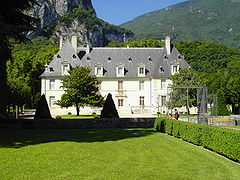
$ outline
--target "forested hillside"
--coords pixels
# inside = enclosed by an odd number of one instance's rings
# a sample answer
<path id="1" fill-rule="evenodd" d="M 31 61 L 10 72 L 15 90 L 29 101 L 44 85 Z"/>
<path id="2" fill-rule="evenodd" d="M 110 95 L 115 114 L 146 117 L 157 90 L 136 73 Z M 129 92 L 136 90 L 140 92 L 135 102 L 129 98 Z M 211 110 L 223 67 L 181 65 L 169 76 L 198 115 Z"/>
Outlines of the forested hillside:
<path id="1" fill-rule="evenodd" d="M 240 1 L 230 0 L 191 0 L 160 10 L 145 14 L 136 18 L 133 20 L 120 26 L 133 31 L 138 38 L 142 38 L 163 39 L 167 35 L 171 35 L 178 40 L 190 41 L 194 40 L 205 41 L 210 41 L 223 43 L 231 47 L 240 48 L 240 20 Z"/>

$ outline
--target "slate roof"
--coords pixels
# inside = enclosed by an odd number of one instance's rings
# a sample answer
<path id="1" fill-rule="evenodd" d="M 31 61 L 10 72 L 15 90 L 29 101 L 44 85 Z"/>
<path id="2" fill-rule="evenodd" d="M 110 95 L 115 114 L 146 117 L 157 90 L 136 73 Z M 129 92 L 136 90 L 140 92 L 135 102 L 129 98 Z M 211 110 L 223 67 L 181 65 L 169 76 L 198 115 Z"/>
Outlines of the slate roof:
<path id="1" fill-rule="evenodd" d="M 82 66 L 90 66 L 93 70 L 93 74 L 96 66 L 102 66 L 104 69 L 104 76 L 100 78 L 117 78 L 116 69 L 117 66 L 123 66 L 125 69 L 125 76 L 120 78 L 134 78 L 138 77 L 138 67 L 144 66 L 146 70 L 146 78 L 155 77 L 167 77 L 171 76 L 171 64 L 179 64 L 180 68 L 186 68 L 190 67 L 175 47 L 172 48 L 171 55 L 167 55 L 167 52 L 165 48 L 91 48 L 90 54 L 86 52 L 86 48 L 78 48 L 76 53 L 69 41 L 66 41 L 59 52 L 55 55 L 53 61 L 49 64 L 49 68 L 51 68 L 55 71 L 51 72 L 48 68 L 40 77 L 49 77 L 64 76 L 61 72 L 63 63 L 70 63 L 71 67 Z M 164 72 L 160 72 L 160 67 L 163 68 Z"/>

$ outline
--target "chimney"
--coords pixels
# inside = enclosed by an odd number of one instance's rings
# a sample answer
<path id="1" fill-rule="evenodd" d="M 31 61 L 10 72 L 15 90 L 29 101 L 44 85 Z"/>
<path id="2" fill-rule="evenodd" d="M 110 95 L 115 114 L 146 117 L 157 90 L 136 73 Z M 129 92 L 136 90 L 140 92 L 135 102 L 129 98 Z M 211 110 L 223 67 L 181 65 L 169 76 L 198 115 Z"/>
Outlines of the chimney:
<path id="1" fill-rule="evenodd" d="M 60 36 L 60 41 L 59 46 L 60 50 L 61 50 L 63 43 L 63 36 Z"/>
<path id="2" fill-rule="evenodd" d="M 72 36 L 71 42 L 72 46 L 76 53 L 77 51 L 77 36 Z"/>
<path id="3" fill-rule="evenodd" d="M 86 48 L 86 52 L 88 55 L 91 51 L 91 46 L 88 42 Z"/>
<path id="4" fill-rule="evenodd" d="M 167 55 L 170 55 L 171 53 L 171 40 L 169 36 L 168 35 L 165 39 L 165 46 L 167 53 Z"/>

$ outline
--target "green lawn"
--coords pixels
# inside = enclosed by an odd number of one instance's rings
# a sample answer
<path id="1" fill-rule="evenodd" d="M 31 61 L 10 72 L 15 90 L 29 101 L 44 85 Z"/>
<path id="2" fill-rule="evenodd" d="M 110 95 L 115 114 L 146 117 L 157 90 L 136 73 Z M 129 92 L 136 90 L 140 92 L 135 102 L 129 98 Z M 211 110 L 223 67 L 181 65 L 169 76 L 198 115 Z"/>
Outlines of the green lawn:
<path id="1" fill-rule="evenodd" d="M 128 180 L 137 179 L 176 180 L 197 179 L 202 180 L 239 179 L 240 175 L 240 164 L 233 162 L 214 153 L 170 136 L 156 132 L 150 129 L 114 129 L 92 130 L 0 130 L 0 180 L 11 179 L 59 179 L 63 180 L 82 179 L 121 179 Z"/>
<path id="2" fill-rule="evenodd" d="M 94 118 L 94 116 L 92 115 L 82 115 L 78 116 L 74 115 L 61 115 L 62 119 L 83 119 Z"/>

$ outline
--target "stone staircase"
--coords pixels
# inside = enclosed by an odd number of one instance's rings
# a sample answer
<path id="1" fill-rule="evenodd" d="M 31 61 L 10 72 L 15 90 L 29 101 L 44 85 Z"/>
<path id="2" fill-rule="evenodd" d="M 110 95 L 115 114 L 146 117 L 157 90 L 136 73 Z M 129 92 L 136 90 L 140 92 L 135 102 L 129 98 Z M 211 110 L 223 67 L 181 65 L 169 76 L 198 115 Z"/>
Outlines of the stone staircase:
<path id="1" fill-rule="evenodd" d="M 18 119 L 34 119 L 34 117 L 36 110 L 34 109 L 28 109 L 24 110 L 25 111 L 21 114 L 19 114 Z"/>

